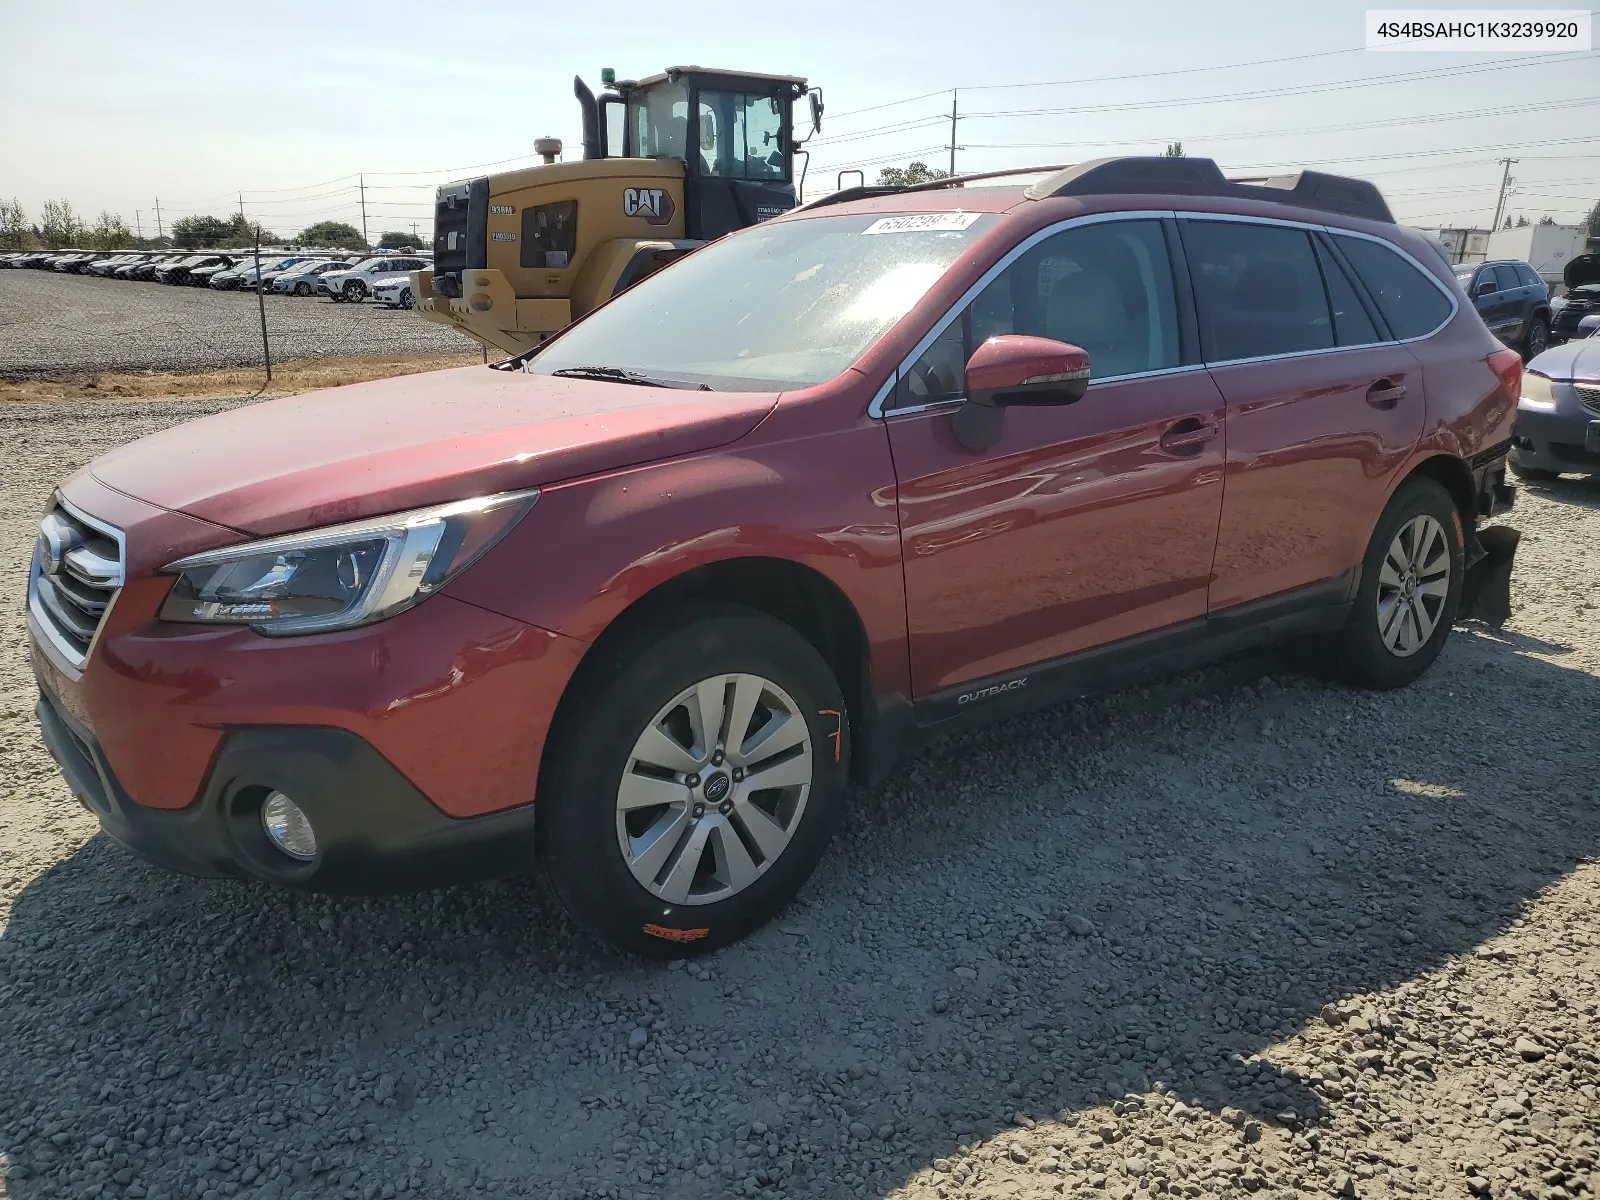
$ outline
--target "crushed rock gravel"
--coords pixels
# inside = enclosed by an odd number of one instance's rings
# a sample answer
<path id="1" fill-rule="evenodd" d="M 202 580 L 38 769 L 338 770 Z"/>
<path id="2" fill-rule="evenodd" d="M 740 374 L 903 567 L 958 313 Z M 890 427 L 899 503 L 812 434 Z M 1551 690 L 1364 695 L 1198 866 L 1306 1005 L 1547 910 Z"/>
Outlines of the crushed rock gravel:
<path id="1" fill-rule="evenodd" d="M 1462 625 L 1432 673 L 1408 691 L 1375 695 L 1324 684 L 1283 654 L 1254 656 L 942 742 L 855 801 L 843 832 L 795 906 L 746 942 L 702 960 L 658 966 L 614 956 L 543 908 L 530 888 L 506 883 L 379 900 L 331 899 L 166 875 L 107 843 L 70 797 L 36 736 L 19 604 L 32 530 L 55 479 L 104 450 L 207 404 L 0 410 L 8 470 L 0 496 L 0 643 L 0 1193 L 21 1198 L 406 1197 L 1034 1197 L 1261 1196 L 1589 1198 L 1599 1196 L 1600 762 L 1600 481 L 1525 487 L 1512 522 L 1526 531 L 1516 576 L 1519 611 L 1502 634 Z"/>
<path id="2" fill-rule="evenodd" d="M 32 270 L 0 270 L 0 380 L 51 379 L 116 371 L 195 371 L 259 365 L 262 361 L 260 314 L 256 295 Z M 411 312 L 364 304 L 336 304 L 323 297 L 266 296 L 268 338 L 274 361 L 360 355 L 448 353 L 479 348 L 476 342 Z"/>

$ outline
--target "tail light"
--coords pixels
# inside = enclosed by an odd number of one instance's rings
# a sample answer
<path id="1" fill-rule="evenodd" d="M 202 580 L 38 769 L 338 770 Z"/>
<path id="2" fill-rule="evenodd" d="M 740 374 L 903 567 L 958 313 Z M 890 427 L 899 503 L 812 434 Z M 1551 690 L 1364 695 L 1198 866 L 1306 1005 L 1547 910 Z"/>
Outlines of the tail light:
<path id="1" fill-rule="evenodd" d="M 1519 352 L 1508 348 L 1490 354 L 1487 359 L 1487 363 L 1502 382 L 1513 400 L 1519 398 L 1522 390 L 1523 362 Z"/>

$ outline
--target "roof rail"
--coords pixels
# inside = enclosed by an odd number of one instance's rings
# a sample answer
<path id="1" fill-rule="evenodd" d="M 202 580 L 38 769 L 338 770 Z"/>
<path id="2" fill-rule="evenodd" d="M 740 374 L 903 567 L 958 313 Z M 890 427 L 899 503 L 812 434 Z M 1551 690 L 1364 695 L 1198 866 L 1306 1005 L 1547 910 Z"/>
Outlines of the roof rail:
<path id="1" fill-rule="evenodd" d="M 1004 169 L 944 177 L 910 185 L 863 185 L 837 191 L 800 206 L 795 211 L 806 210 L 876 196 L 938 190 L 962 186 L 966 183 L 1025 174 L 1060 173 L 1072 169 L 1061 165 L 1047 165 Z"/>
<path id="2" fill-rule="evenodd" d="M 1395 221 L 1379 190 L 1368 181 L 1310 171 L 1245 180 L 1227 180 L 1213 159 L 1153 156 L 1104 158 L 1070 166 L 1028 188 L 1025 195 L 1036 200 L 1054 196 L 1085 196 L 1117 193 L 1204 196 L 1264 200 L 1391 223 Z"/>

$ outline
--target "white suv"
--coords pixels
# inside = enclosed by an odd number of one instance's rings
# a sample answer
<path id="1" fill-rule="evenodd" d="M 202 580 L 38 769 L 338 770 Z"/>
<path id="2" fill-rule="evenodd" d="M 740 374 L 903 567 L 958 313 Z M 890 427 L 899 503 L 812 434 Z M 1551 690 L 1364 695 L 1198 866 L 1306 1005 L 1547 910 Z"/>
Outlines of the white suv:
<path id="1" fill-rule="evenodd" d="M 361 303 L 380 285 L 415 271 L 432 268 L 431 259 L 405 254 L 392 254 L 366 259 L 347 271 L 328 272 L 318 280 L 318 291 L 339 302 Z"/>

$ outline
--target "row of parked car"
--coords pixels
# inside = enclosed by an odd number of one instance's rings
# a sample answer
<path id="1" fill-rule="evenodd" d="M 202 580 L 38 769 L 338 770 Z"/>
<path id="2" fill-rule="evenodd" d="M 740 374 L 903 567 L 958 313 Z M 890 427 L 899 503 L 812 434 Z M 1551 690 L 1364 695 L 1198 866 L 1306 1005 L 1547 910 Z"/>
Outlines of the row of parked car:
<path id="1" fill-rule="evenodd" d="M 133 252 L 114 254 L 75 251 L 53 252 L 0 253 L 0 269 L 38 269 L 224 290 L 264 291 L 301 296 L 323 295 L 336 302 L 360 303 L 370 298 L 391 308 L 411 308 L 415 304 L 410 284 L 410 272 L 432 268 L 431 256 L 423 253 L 383 253 L 360 259 L 309 253 L 262 255 L 258 266 L 254 251 L 203 253 Z"/>

